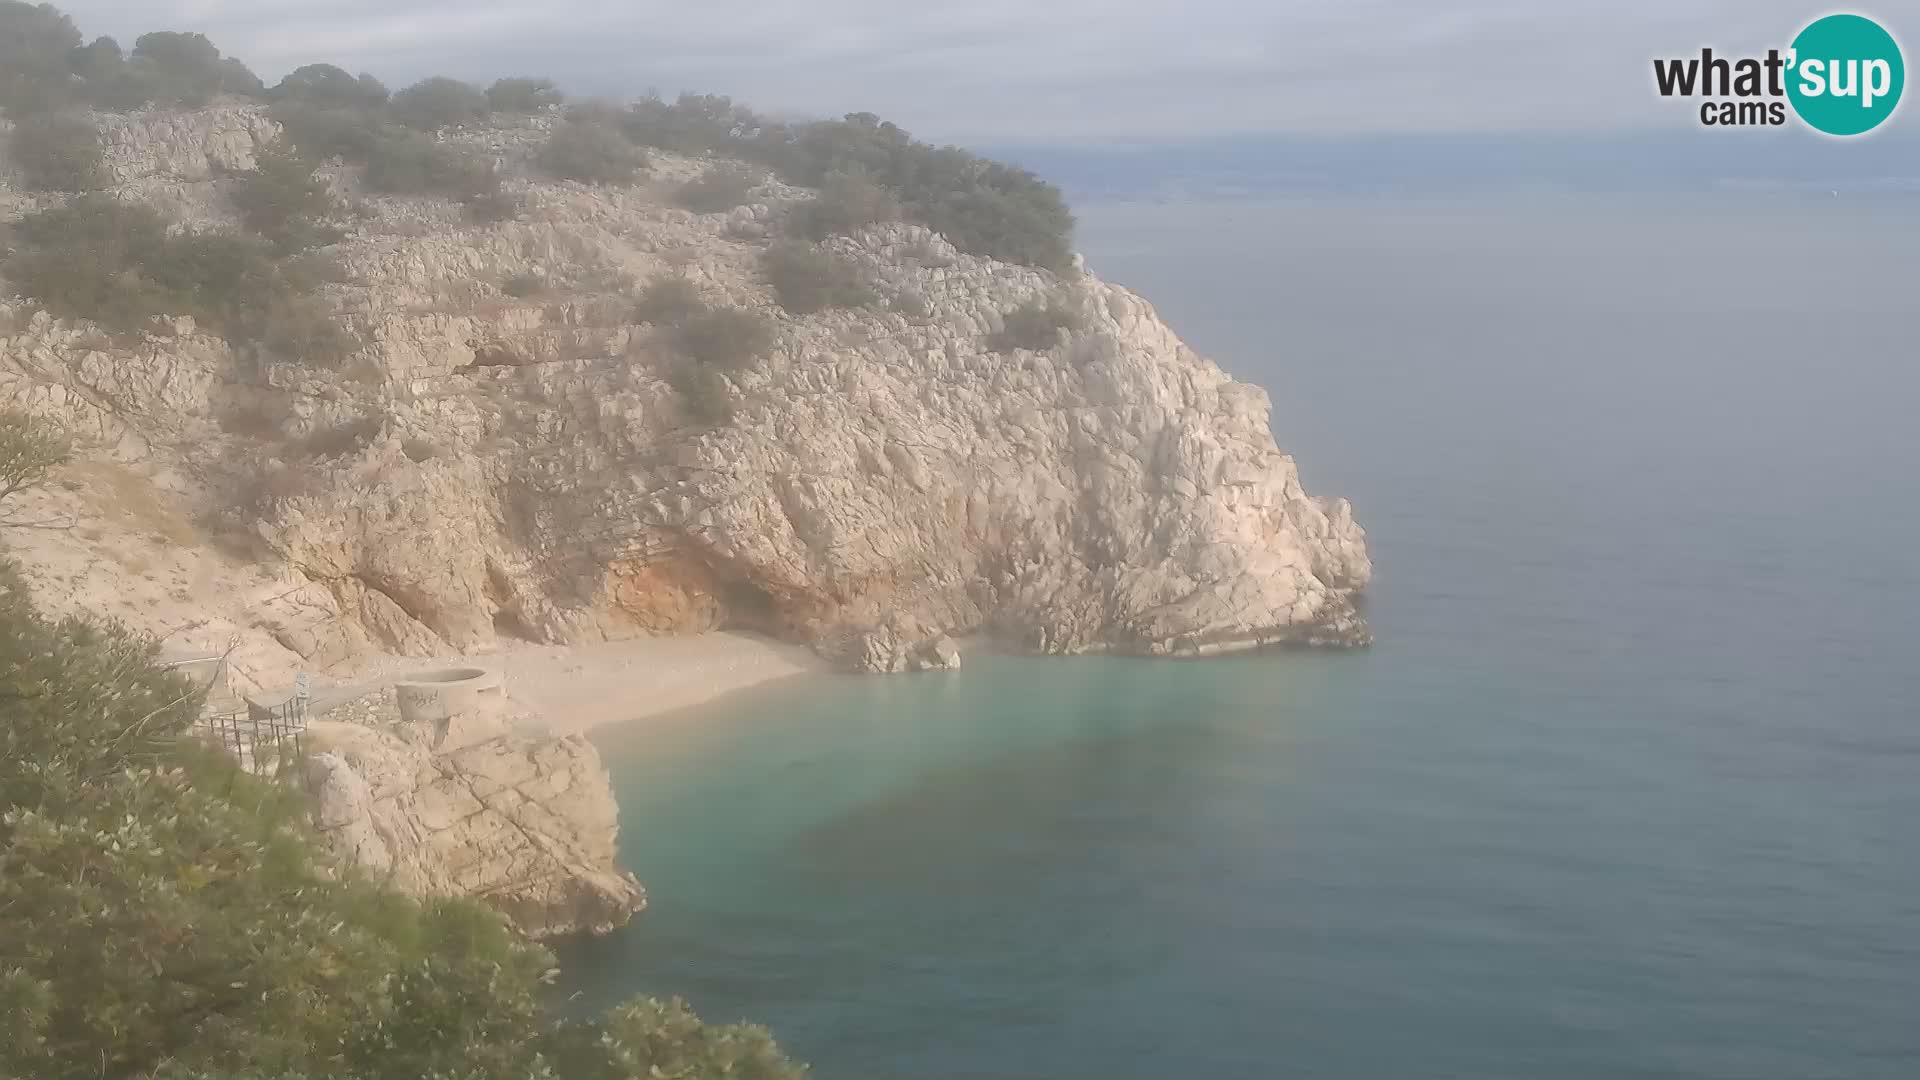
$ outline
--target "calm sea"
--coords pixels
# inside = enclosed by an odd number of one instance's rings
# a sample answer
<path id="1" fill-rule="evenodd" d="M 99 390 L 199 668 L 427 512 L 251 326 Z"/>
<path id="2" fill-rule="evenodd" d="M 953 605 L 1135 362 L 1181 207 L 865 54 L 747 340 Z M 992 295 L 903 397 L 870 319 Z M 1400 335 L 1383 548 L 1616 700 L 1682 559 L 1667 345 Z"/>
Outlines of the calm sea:
<path id="1" fill-rule="evenodd" d="M 823 1078 L 1915 1077 L 1920 1071 L 1920 309 L 1920 212 L 1823 200 L 1343 202 L 1083 206 L 1082 246 L 1099 272 L 1142 290 L 1195 346 L 1273 393 L 1276 437 L 1299 458 L 1310 490 L 1351 496 L 1375 546 L 1374 649 L 1177 662 L 970 655 L 960 675 L 793 682 L 726 701 L 664 736 L 604 736 L 623 807 L 625 859 L 651 887 L 655 906 L 624 933 L 564 953 L 569 982 L 588 1003 L 635 991 L 682 992 L 709 1018 L 762 1020 Z"/>

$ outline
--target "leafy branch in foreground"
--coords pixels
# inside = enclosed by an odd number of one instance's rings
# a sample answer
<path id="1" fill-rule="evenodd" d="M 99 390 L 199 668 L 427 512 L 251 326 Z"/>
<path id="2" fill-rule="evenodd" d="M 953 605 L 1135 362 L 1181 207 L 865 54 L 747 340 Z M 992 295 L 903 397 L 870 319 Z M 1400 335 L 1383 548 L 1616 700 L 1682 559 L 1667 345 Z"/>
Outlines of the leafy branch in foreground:
<path id="1" fill-rule="evenodd" d="M 65 433 L 53 423 L 16 408 L 0 409 L 0 504 L 21 492 L 37 487 L 45 481 L 53 469 L 66 462 L 71 457 L 71 445 Z M 0 527 L 17 527 L 35 523 L 15 519 L 4 507 L 0 505 Z"/>
<path id="2" fill-rule="evenodd" d="M 415 902 L 324 864 L 310 838 L 294 791 L 251 776 L 188 736 L 200 699 L 188 682 L 153 665 L 153 645 L 118 628 L 80 619 L 48 620 L 33 610 L 17 570 L 0 562 L 0 900 L 9 932 L 0 935 L 0 1076 L 226 1080 L 238 1076 L 301 1080 L 371 1080 L 427 1076 L 479 1080 L 651 1080 L 662 1077 L 798 1080 L 806 1075 L 758 1027 L 705 1025 L 681 1003 L 636 999 L 596 1019 L 554 1019 L 539 1006 L 552 956 L 514 936 L 496 915 L 469 902 Z"/>

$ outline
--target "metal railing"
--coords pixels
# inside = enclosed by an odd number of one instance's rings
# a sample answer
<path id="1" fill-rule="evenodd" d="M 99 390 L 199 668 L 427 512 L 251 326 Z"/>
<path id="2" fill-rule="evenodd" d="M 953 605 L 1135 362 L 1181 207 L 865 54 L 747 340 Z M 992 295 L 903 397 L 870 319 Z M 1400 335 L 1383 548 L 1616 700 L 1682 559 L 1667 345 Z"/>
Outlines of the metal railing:
<path id="1" fill-rule="evenodd" d="M 166 664 L 198 682 L 206 693 L 203 710 L 192 726 L 195 734 L 232 755 L 242 768 L 257 775 L 277 775 L 296 765 L 302 756 L 311 698 L 310 677 L 304 672 L 297 675 L 295 685 L 285 698 L 271 705 L 238 698 L 227 688 L 225 658 L 217 653 L 177 659 Z"/>

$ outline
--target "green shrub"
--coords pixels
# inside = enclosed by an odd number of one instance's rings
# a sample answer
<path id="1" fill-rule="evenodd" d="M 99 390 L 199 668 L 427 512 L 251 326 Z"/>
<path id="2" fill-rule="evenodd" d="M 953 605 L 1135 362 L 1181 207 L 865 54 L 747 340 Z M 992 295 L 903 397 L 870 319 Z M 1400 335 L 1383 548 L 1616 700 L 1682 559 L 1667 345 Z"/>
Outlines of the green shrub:
<path id="1" fill-rule="evenodd" d="M 806 1070 L 787 1060 L 759 1027 L 705 1025 L 681 1003 L 636 999 L 598 1016 L 555 1020 L 541 1006 L 551 955 L 514 937 L 497 916 L 465 901 L 414 902 L 335 868 L 313 847 L 297 790 L 253 777 L 188 736 L 201 700 L 187 681 L 153 666 L 155 647 L 118 629 L 75 618 L 55 623 L 37 615 L 14 568 L 0 564 L 0 687 L 14 688 L 0 732 L 0 906 L 11 930 L 0 944 L 0 1077 L 150 1077 L 156 1080 L 436 1077 L 479 1079 L 656 1080 L 662 1077 L 802 1080 Z M 312 473 L 282 469 L 278 489 L 298 493 Z"/>
<path id="2" fill-rule="evenodd" d="M 864 173 L 836 171 L 828 175 L 815 199 L 793 207 L 789 223 L 796 234 L 815 240 L 838 234 L 851 234 L 873 224 L 899 220 L 902 212 L 899 200 L 891 191 L 877 183 Z"/>
<path id="3" fill-rule="evenodd" d="M 773 246 L 762 256 L 762 270 L 782 307 L 792 314 L 808 314 L 835 307 L 855 308 L 874 305 L 879 300 L 864 272 L 851 261 L 811 245 L 785 242 Z"/>
<path id="4" fill-rule="evenodd" d="M 101 37 L 69 54 L 69 64 L 80 85 L 69 84 L 69 91 L 78 99 L 98 108 L 110 111 L 127 111 L 148 104 L 160 90 L 150 66 L 146 62 L 130 63 L 116 40 L 110 37 Z"/>
<path id="5" fill-rule="evenodd" d="M 634 103 L 624 115 L 625 132 L 633 142 L 682 154 L 697 155 L 731 148 L 758 130 L 759 121 L 752 113 L 723 96 L 683 94 L 671 105 L 656 97 L 649 97 Z"/>
<path id="6" fill-rule="evenodd" d="M 0 408 L 0 504 L 17 493 L 41 486 L 53 469 L 68 461 L 71 455 L 71 443 L 64 431 L 46 419 L 34 416 L 14 407 Z M 4 507 L 0 506 L 0 527 L 19 524 Z"/>
<path id="7" fill-rule="evenodd" d="M 42 113 L 28 116 L 17 123 L 9 139 L 9 154 L 24 186 L 30 189 L 72 192 L 88 191 L 101 187 L 106 178 L 99 132 L 85 116 L 69 113 Z"/>
<path id="8" fill-rule="evenodd" d="M 327 222 L 343 213 L 326 184 L 315 175 L 315 163 L 285 139 L 277 139 L 256 155 L 256 169 L 237 178 L 229 193 L 246 227 L 267 239 L 282 255 L 337 242 L 344 233 Z"/>
<path id="9" fill-rule="evenodd" d="M 742 165 L 729 163 L 710 167 L 695 179 L 683 185 L 676 196 L 681 207 L 700 213 L 709 213 L 729 211 L 744 204 L 749 200 L 751 191 L 762 181 L 762 175 Z"/>
<path id="10" fill-rule="evenodd" d="M 909 290 L 903 290 L 894 295 L 889 305 L 891 310 L 912 318 L 927 318 L 931 311 L 929 302 L 923 294 Z"/>
<path id="11" fill-rule="evenodd" d="M 192 33 L 157 32 L 140 36 L 129 56 L 112 38 L 102 37 L 85 46 L 71 20 L 50 5 L 0 0 L 0 102 L 16 119 L 35 112 L 58 111 L 85 104 L 111 110 L 128 110 L 151 102 L 196 107 L 221 94 L 255 96 L 261 93 L 260 81 L 239 60 L 224 57 L 204 36 Z"/>
<path id="12" fill-rule="evenodd" d="M 22 219 L 14 228 L 15 244 L 3 263 L 6 275 L 21 291 L 57 315 L 94 320 L 115 330 L 133 330 L 154 315 L 190 315 L 225 332 L 235 343 L 270 341 L 297 325 L 304 347 L 317 353 L 340 343 L 324 341 L 319 324 L 324 312 L 300 312 L 299 292 L 314 285 L 277 264 L 268 245 L 253 238 L 221 233 L 168 233 L 164 219 L 149 206 L 121 203 L 105 195 L 88 195 Z"/>
<path id="13" fill-rule="evenodd" d="M 542 276 L 531 273 L 519 273 L 508 277 L 501 285 L 502 290 L 506 295 L 518 298 L 532 297 L 545 291 L 546 281 Z"/>
<path id="14" fill-rule="evenodd" d="M 627 127 L 634 141 L 687 153 L 722 153 L 767 164 L 790 183 L 824 188 L 836 174 L 862 177 L 895 196 L 903 218 L 937 230 L 962 251 L 1063 272 L 1071 270 L 1073 218 L 1057 188 L 1022 170 L 951 147 L 937 147 L 914 140 L 900 128 L 864 112 L 838 120 L 790 126 L 770 123 L 728 99 L 685 95 L 671 105 L 653 98 L 629 109 Z M 805 235 L 819 236 L 873 216 L 869 211 L 836 222 L 831 204 L 802 215 Z M 806 219 L 816 212 L 826 215 L 818 226 Z"/>
<path id="15" fill-rule="evenodd" d="M 290 73 L 270 91 L 269 95 L 275 102 L 295 102 L 327 109 L 368 110 L 378 109 L 386 104 L 390 96 L 385 86 L 370 74 L 363 73 L 357 77 L 334 65 L 319 63 L 302 66 Z"/>
<path id="16" fill-rule="evenodd" d="M 73 49 L 68 53 L 68 67 L 73 76 L 87 83 L 95 83 L 109 79 L 121 73 L 125 55 L 117 40 L 109 36 L 101 36 L 90 43 Z"/>
<path id="17" fill-rule="evenodd" d="M 515 219 L 523 207 L 520 197 L 497 189 L 468 196 L 463 200 L 469 219 L 479 224 L 489 224 Z"/>
<path id="18" fill-rule="evenodd" d="M 494 112 L 527 114 L 540 112 L 564 102 L 564 97 L 551 79 L 531 77 L 510 77 L 497 80 L 486 89 L 485 96 L 489 106 Z"/>
<path id="19" fill-rule="evenodd" d="M 630 143 L 618 127 L 592 120 L 571 118 L 555 130 L 539 154 L 540 167 L 555 178 L 598 184 L 631 184 L 647 162 L 644 153 Z"/>
<path id="20" fill-rule="evenodd" d="M 153 314 L 184 310 L 185 298 L 170 294 L 149 269 L 162 261 L 170 244 L 164 219 L 148 206 L 124 205 L 105 195 L 89 195 L 21 219 L 14 227 L 13 244 L 4 261 L 5 276 L 19 289 L 58 316 L 93 319 L 115 329 L 131 329 Z"/>
<path id="21" fill-rule="evenodd" d="M 683 354 L 696 363 L 728 371 L 739 370 L 751 364 L 771 348 L 775 339 L 774 328 L 764 317 L 740 308 L 723 307 L 698 311 L 681 320 L 675 328 L 674 342 Z"/>
<path id="22" fill-rule="evenodd" d="M 383 121 L 378 110 L 357 106 L 334 106 L 293 96 L 276 102 L 269 108 L 270 116 L 282 126 L 283 135 L 303 152 L 317 160 L 337 158 L 356 163 L 367 163 L 385 137 Z"/>
<path id="23" fill-rule="evenodd" d="M 988 336 L 988 347 L 997 352 L 1010 352 L 1020 348 L 1042 352 L 1058 345 L 1060 331 L 1078 329 L 1081 323 L 1077 316 L 1059 304 L 1035 299 L 1003 314 L 1003 328 Z"/>
<path id="24" fill-rule="evenodd" d="M 636 303 L 633 315 L 635 321 L 673 327 L 707 308 L 697 286 L 691 280 L 676 274 L 660 274 L 651 279 L 642 291 Z"/>
<path id="25" fill-rule="evenodd" d="M 361 347 L 361 342 L 318 297 L 293 292 L 273 298 L 251 327 L 260 347 L 274 358 L 333 371 L 343 371 Z"/>
<path id="26" fill-rule="evenodd" d="M 142 34 L 136 41 L 129 60 L 134 75 L 145 83 L 147 100 L 190 107 L 200 107 L 219 94 L 261 96 L 264 92 L 260 80 L 237 59 L 223 58 L 220 51 L 203 34 L 165 31 Z"/>
<path id="27" fill-rule="evenodd" d="M 82 37 L 70 17 L 47 4 L 36 5 L 12 0 L 0 0 L 0 105 L 17 117 L 25 112 L 72 105 L 68 57 L 81 45 Z"/>
<path id="28" fill-rule="evenodd" d="M 382 429 L 383 423 L 378 416 L 366 416 L 314 431 L 300 441 L 299 450 L 305 456 L 312 458 L 332 458 L 356 454 L 373 443 Z"/>
<path id="29" fill-rule="evenodd" d="M 734 390 L 731 381 L 716 367 L 690 361 L 675 366 L 668 373 L 668 383 L 680 396 L 683 409 L 688 417 L 697 423 L 714 426 L 730 423 L 734 414 L 733 398 Z"/>
<path id="30" fill-rule="evenodd" d="M 497 194 L 500 190 L 500 179 L 492 162 L 471 151 L 439 143 L 425 135 L 410 134 L 383 138 L 375 143 L 363 178 L 368 189 L 390 194 L 413 195 L 438 195 L 465 202 Z"/>
<path id="31" fill-rule="evenodd" d="M 421 131 L 432 132 L 446 127 L 479 122 L 487 117 L 490 110 L 486 95 L 479 89 L 462 81 L 442 76 L 437 76 L 420 81 L 393 94 L 390 101 L 391 116 L 399 123 Z"/>

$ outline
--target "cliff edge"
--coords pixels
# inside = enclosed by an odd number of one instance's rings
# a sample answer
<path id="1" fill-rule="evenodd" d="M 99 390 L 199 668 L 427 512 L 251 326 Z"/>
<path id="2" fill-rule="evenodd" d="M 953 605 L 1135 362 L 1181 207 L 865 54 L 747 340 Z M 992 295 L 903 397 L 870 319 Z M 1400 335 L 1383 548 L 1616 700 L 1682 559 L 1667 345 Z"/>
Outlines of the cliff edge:
<path id="1" fill-rule="evenodd" d="M 778 305 L 763 270 L 766 251 L 813 193 L 763 176 L 734 210 L 704 214 L 676 207 L 674 194 L 708 163 L 659 153 L 641 182 L 601 187 L 544 178 L 535 157 L 559 119 L 539 115 L 438 136 L 493 160 L 522 209 L 515 219 L 477 225 L 448 200 L 373 193 L 352 166 L 328 165 L 321 174 L 355 214 L 346 238 L 323 249 L 337 270 L 319 296 L 355 334 L 351 356 L 333 363 L 236 347 L 186 318 L 115 334 L 13 301 L 0 312 L 0 399 L 59 415 L 115 466 L 166 479 L 208 531 L 248 537 L 254 604 L 222 596 L 206 615 L 248 639 L 259 664 L 327 669 L 373 652 L 425 655 L 521 639 L 551 644 L 743 626 L 806 642 L 857 669 L 891 671 L 953 663 L 949 635 L 987 632 L 1039 651 L 1192 654 L 1277 643 L 1358 644 L 1368 637 L 1355 603 L 1371 572 L 1362 532 L 1345 500 L 1310 497 L 1268 428 L 1268 396 L 1189 350 L 1139 296 L 1084 271 L 1058 273 L 967 255 L 924 226 L 879 223 L 818 245 L 863 275 L 873 303 L 794 314 Z M 115 197 L 157 204 L 193 230 L 235 227 L 227 189 L 278 131 L 261 106 L 226 100 L 204 109 L 100 116 Z M 636 314 L 635 296 L 664 275 L 688 281 L 704 303 L 754 312 L 773 330 L 766 349 L 717 383 L 726 418 L 691 409 L 675 329 Z M 1064 326 L 1030 348 L 997 341 L 1013 311 L 1044 302 Z M 7 192 L 0 209 L 15 216 L 60 197 Z"/>

